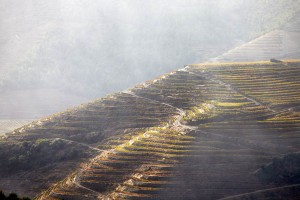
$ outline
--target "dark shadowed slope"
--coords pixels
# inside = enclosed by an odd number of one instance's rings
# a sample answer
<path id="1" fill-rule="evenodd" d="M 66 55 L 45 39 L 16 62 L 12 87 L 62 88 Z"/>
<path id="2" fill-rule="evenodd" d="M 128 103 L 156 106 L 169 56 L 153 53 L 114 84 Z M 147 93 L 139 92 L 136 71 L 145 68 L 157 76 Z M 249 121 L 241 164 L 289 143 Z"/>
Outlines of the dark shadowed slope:
<path id="1" fill-rule="evenodd" d="M 300 61 L 287 61 L 282 63 L 258 62 L 252 63 L 212 64 L 193 65 L 166 75 L 124 92 L 118 93 L 65 112 L 49 117 L 17 130 L 1 140 L 1 160 L 6 159 L 1 164 L 0 188 L 6 191 L 16 191 L 22 195 L 39 195 L 37 199 L 95 199 L 99 198 L 126 199 L 214 199 L 224 198 L 243 199 L 254 195 L 261 198 L 269 197 L 280 199 L 280 194 L 284 194 L 286 198 L 297 199 L 297 183 L 286 181 L 267 181 L 256 173 L 264 164 L 268 168 L 274 157 L 300 151 L 300 108 L 299 97 L 300 85 Z"/>

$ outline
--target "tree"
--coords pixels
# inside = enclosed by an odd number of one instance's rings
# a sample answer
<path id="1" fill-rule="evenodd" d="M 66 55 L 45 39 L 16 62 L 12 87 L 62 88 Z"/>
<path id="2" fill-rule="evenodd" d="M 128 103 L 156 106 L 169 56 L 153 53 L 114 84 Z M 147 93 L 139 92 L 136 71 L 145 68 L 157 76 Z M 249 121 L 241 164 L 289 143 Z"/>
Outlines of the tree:
<path id="1" fill-rule="evenodd" d="M 17 194 L 13 193 L 9 194 L 9 195 L 7 198 L 5 195 L 3 192 L 3 191 L 0 190 L 0 200 L 31 200 L 31 199 L 27 197 L 19 198 Z"/>
<path id="2" fill-rule="evenodd" d="M 6 197 L 2 191 L 0 191 L 0 200 L 5 200 L 6 198 Z"/>

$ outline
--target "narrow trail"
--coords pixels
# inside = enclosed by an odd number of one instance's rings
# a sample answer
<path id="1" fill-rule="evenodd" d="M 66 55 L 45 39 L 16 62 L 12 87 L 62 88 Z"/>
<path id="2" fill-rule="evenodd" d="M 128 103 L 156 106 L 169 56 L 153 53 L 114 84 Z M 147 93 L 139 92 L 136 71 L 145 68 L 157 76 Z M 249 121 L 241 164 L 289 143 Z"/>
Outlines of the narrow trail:
<path id="1" fill-rule="evenodd" d="M 74 177 L 72 181 L 72 184 L 73 182 L 76 186 L 93 193 L 97 195 L 99 199 L 100 197 L 102 198 L 104 197 L 103 194 L 100 193 L 96 191 L 81 185 L 79 182 L 80 182 L 80 176 L 84 170 L 82 169 L 80 169 L 80 170 Z"/>
<path id="2" fill-rule="evenodd" d="M 81 146 L 84 146 L 96 151 L 100 152 L 104 152 L 106 150 L 102 150 L 98 148 L 92 146 L 84 143 L 81 143 L 76 141 L 60 138 L 53 138 L 53 140 L 60 140 L 71 143 L 77 144 Z"/>
<path id="3" fill-rule="evenodd" d="M 100 193 L 96 191 L 81 185 L 80 182 L 80 176 L 84 170 L 85 169 L 80 169 L 74 176 L 70 181 L 71 181 L 71 183 L 78 187 L 88 191 L 98 196 L 98 199 L 103 199 L 103 194 Z M 95 147 L 91 146 L 87 144 L 82 143 L 74 141 L 61 138 L 53 138 L 53 140 L 61 140 L 66 142 L 73 143 L 90 148 L 91 149 L 100 152 L 105 152 L 105 150 L 102 150 Z M 42 196 L 38 199 L 47 199 L 43 196 Z M 94 159 L 95 158 L 91 159 L 94 160 Z"/>
<path id="4" fill-rule="evenodd" d="M 186 129 L 193 130 L 197 130 L 197 126 L 189 126 L 181 123 L 182 120 L 186 113 L 184 110 L 167 103 L 152 99 L 140 96 L 131 91 L 123 91 L 122 93 L 128 94 L 134 96 L 134 97 L 144 99 L 152 102 L 157 103 L 168 106 L 169 107 L 175 109 L 179 112 L 179 114 L 175 121 L 173 122 L 172 127 L 180 127 Z"/>

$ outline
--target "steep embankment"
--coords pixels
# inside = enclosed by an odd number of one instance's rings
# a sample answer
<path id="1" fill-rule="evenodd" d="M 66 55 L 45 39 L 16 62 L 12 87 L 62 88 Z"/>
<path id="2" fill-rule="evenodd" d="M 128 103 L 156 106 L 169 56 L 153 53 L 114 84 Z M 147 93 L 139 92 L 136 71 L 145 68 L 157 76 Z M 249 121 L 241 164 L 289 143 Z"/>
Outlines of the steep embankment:
<path id="1" fill-rule="evenodd" d="M 18 130 L 1 141 L 1 145 L 6 151 L 1 151 L 1 159 L 8 158 L 0 166 L 3 174 L 0 187 L 6 190 L 16 190 L 21 194 L 33 196 L 45 190 L 37 199 L 94 199 L 99 198 L 128 199 L 144 198 L 149 199 L 215 199 L 229 197 L 235 198 L 253 195 L 276 195 L 276 191 L 284 194 L 289 193 L 291 199 L 297 196 L 296 192 L 284 182 L 267 182 L 255 173 L 260 167 L 271 162 L 273 157 L 299 151 L 300 111 L 299 113 L 300 61 L 290 61 L 281 63 L 258 62 L 254 63 L 208 64 L 190 66 L 163 76 L 156 80 L 137 86 L 132 89 L 103 98 L 69 111 L 55 115 Z"/>

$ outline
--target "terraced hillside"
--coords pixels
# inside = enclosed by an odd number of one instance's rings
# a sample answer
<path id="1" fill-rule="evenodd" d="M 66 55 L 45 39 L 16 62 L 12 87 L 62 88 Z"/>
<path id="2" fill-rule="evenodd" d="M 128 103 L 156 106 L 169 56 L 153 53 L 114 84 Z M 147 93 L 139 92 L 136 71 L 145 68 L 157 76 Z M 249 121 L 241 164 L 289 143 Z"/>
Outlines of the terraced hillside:
<path id="1" fill-rule="evenodd" d="M 203 62 L 224 52 L 252 36 L 258 36 L 265 32 L 288 22 L 299 10 L 299 0 L 278 0 L 260 1 L 253 3 L 240 0 L 230 4 L 226 3 L 209 1 L 172 1 L 172 10 L 169 3 L 158 4 L 151 2 L 144 3 L 142 7 L 145 11 L 141 12 L 139 1 L 130 3 L 133 10 L 128 11 L 123 9 L 123 2 L 108 1 L 109 6 L 103 7 L 102 3 L 74 3 L 74 1 L 52 0 L 32 4 L 24 2 L 20 3 L 4 2 L 0 9 L 1 26 L 0 39 L 0 89 L 1 93 L 0 106 L 0 120 L 11 120 L 9 124 L 13 123 L 17 120 L 37 119 L 71 107 L 99 96 L 123 89 L 138 82 L 166 72 L 181 63 L 192 62 Z M 289 23 L 282 29 L 270 33 L 250 43 L 229 52 L 217 58 L 216 61 L 246 61 L 261 60 L 268 60 L 272 57 L 281 59 L 300 57 L 299 20 L 294 23 Z M 11 131 L 16 127 L 17 123 L 12 126 L 1 123 L 0 128 L 0 133 Z M 81 9 L 85 10 L 90 9 L 85 16 L 81 14 Z M 158 19 L 149 16 L 159 16 L 160 26 L 156 26 Z M 135 11 L 140 17 L 126 13 Z M 121 4 L 120 11 L 115 10 L 117 4 Z M 168 37 L 171 32 L 175 37 Z M 118 11 L 118 15 L 110 14 Z M 119 59 L 124 63 L 121 67 Z M 125 73 L 129 76 L 119 76 Z M 133 22 L 137 24 L 128 26 Z M 176 59 L 163 59 L 167 57 Z"/>
<path id="2" fill-rule="evenodd" d="M 35 122 L 19 129 L 1 139 L 0 154 L 0 189 L 8 192 L 12 191 L 39 199 L 179 199 L 253 199 L 297 199 L 299 195 L 299 159 L 296 152 L 300 151 L 300 101 L 300 61 L 288 61 L 280 63 L 259 62 L 253 63 L 212 64 L 192 65 L 136 87 L 49 117 Z M 284 159 L 276 158 L 285 155 Z"/>
<path id="3" fill-rule="evenodd" d="M 279 29 L 272 31 L 253 40 L 249 42 L 235 48 L 213 59 L 213 61 L 226 62 L 230 62 L 253 61 L 268 60 L 272 58 L 283 59 L 300 59 L 300 15 L 296 15 L 293 20 L 292 20 Z"/>

